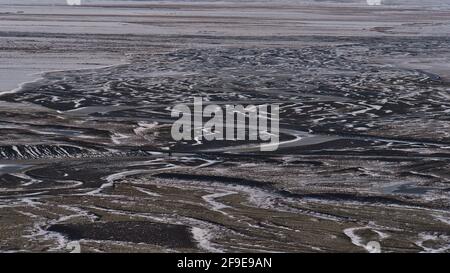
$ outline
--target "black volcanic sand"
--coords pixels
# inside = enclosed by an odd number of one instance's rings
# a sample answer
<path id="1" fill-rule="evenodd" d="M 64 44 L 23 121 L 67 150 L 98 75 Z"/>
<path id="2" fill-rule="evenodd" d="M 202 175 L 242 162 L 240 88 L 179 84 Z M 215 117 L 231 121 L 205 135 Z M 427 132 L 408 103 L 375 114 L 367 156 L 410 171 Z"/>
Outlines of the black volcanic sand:
<path id="1" fill-rule="evenodd" d="M 180 225 L 166 224 L 143 221 L 125 221 L 121 222 L 94 223 L 90 224 L 57 224 L 49 227 L 47 231 L 62 233 L 71 240 L 80 240 L 85 239 L 89 240 L 116 241 L 151 244 L 171 248 L 195 248 L 196 245 L 192 238 L 192 234 L 189 227 Z"/>
<path id="2" fill-rule="evenodd" d="M 135 28 L 134 9 L 125 9 L 132 17 L 109 16 L 118 9 L 104 7 L 108 18 L 90 12 L 92 27 L 83 27 L 81 31 L 95 31 L 91 34 L 65 32 L 64 20 L 76 27 L 75 17 L 58 14 L 57 35 L 38 14 L 0 14 L 6 28 L 0 35 L 0 48 L 14 51 L 35 66 L 27 54 L 42 57 L 48 53 L 63 58 L 70 47 L 70 53 L 116 52 L 127 57 L 125 64 L 94 69 L 49 72 L 33 83 L 24 85 L 20 92 L 5 94 L 0 98 L 0 251 L 68 251 L 64 238 L 81 241 L 82 252 L 197 251 L 214 252 L 365 252 L 368 241 L 380 242 L 383 252 L 450 252 L 450 150 L 449 81 L 440 73 L 449 71 L 446 61 L 450 59 L 450 38 L 446 35 L 448 12 L 435 13 L 391 7 L 325 8 L 318 6 L 281 11 L 246 7 L 245 16 L 239 17 L 235 8 L 228 14 L 214 4 L 205 10 L 215 26 L 199 33 L 199 15 L 189 18 L 195 32 L 177 34 L 145 35 Z M 192 104 L 194 96 L 203 98 L 206 104 L 280 104 L 281 148 L 273 152 L 261 152 L 248 142 L 236 141 L 199 142 L 195 141 L 175 142 L 171 136 L 171 107 L 180 103 Z M 177 15 L 166 16 L 169 8 L 177 14 L 186 10 L 184 5 L 163 8 L 164 16 L 138 16 L 144 25 L 156 19 L 150 30 L 160 23 L 178 32 Z M 96 23 L 122 19 L 130 35 L 106 34 Z M 379 24 L 393 26 L 384 37 L 368 37 L 384 31 L 371 27 Z M 405 23 L 431 19 L 437 23 L 417 28 Z M 39 29 L 15 30 L 25 22 L 37 24 Z M 360 20 L 370 20 L 367 30 L 351 31 L 350 26 L 361 28 L 368 23 Z M 354 21 L 351 25 L 336 19 L 338 14 Z M 151 9 L 141 9 L 137 13 L 158 11 Z M 228 24 L 221 20 L 231 13 Z M 202 11 L 194 4 L 195 15 Z M 431 35 L 425 38 L 413 32 Z M 313 10 L 322 11 L 316 18 Z M 15 31 L 8 31 L 8 23 Z"/>

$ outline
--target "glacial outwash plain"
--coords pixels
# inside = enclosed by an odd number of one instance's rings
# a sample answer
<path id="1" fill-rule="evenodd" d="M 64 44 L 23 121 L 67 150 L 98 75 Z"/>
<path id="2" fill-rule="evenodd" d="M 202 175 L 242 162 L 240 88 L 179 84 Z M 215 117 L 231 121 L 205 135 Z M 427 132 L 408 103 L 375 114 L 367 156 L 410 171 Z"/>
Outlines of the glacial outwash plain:
<path id="1" fill-rule="evenodd" d="M 450 5 L 444 1 L 383 1 L 382 5 L 368 5 L 365 0 L 321 1 L 83 1 L 81 6 L 68 6 L 65 1 L 0 1 L 0 252 L 70 252 L 77 243 L 83 252 L 370 252 L 374 243 L 379 244 L 382 252 L 450 252 Z M 202 97 L 205 105 L 280 103 L 280 148 L 272 152 L 261 152 L 249 145 L 227 141 L 203 142 L 176 142 L 171 137 L 171 107 L 179 103 L 192 103 L 194 97 Z"/>

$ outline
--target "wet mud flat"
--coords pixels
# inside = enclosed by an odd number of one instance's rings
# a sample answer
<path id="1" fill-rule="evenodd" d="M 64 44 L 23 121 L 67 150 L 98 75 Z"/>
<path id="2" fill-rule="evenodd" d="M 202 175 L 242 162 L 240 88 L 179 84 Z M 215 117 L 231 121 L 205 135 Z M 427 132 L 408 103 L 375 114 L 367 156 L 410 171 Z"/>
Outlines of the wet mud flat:
<path id="1" fill-rule="evenodd" d="M 191 235 L 189 228 L 177 225 L 163 224 L 159 223 L 132 221 L 121 221 L 119 222 L 93 223 L 91 224 L 57 224 L 50 227 L 47 231 L 60 233 L 66 235 L 69 240 L 79 240 L 84 239 L 102 241 L 119 241 L 135 243 L 143 243 L 160 245 L 165 247 L 174 248 L 193 248 L 197 245 L 191 239 Z"/>
<path id="2" fill-rule="evenodd" d="M 0 96 L 0 250 L 8 252 L 70 251 L 72 243 L 80 243 L 82 252 L 257 252 L 262 251 L 301 252 L 367 252 L 371 241 L 379 242 L 385 252 L 448 252 L 450 248 L 450 180 L 449 98 L 450 84 L 444 74 L 416 65 L 426 58 L 449 58 L 449 37 L 436 36 L 424 38 L 413 35 L 376 37 L 326 35 L 318 36 L 301 35 L 271 36 L 172 35 L 156 36 L 139 36 L 123 39 L 111 34 L 87 40 L 79 50 L 87 53 L 99 47 L 130 53 L 125 63 L 101 68 L 48 72 L 36 81 L 23 85 L 20 91 Z M 170 135 L 171 123 L 170 108 L 179 103 L 192 104 L 194 95 L 202 97 L 205 105 L 279 103 L 281 142 L 278 151 L 264 153 L 255 148 L 256 143 L 224 142 L 173 141 Z M 65 35 L 45 34 L 63 43 Z M 75 38 L 87 38 L 78 33 Z M 141 38 L 141 47 L 135 44 Z"/>

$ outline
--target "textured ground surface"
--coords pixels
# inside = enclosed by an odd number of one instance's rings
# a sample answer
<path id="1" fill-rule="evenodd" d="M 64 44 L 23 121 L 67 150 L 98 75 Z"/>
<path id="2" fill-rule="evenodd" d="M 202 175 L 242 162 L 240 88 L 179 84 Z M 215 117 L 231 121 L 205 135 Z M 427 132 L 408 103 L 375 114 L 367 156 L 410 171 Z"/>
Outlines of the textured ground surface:
<path id="1" fill-rule="evenodd" d="M 341 251 L 364 252 L 369 241 L 379 241 L 383 251 L 415 252 L 450 251 L 450 84 L 448 23 L 450 11 L 444 8 L 393 5 L 370 7 L 356 1 L 352 3 L 223 3 L 117 3 L 113 6 L 103 3 L 78 7 L 22 5 L 0 5 L 0 74 L 2 91 L 13 90 L 22 79 L 34 79 L 30 72 L 54 70 L 12 92 L 4 92 L 0 97 L 0 251 L 70 251 L 67 246 L 79 241 L 82 251 L 152 252 L 171 251 L 265 251 L 302 252 Z M 170 137 L 170 107 L 181 102 L 192 103 L 194 96 L 201 96 L 207 103 L 280 103 L 282 142 L 277 152 L 263 153 L 234 142 L 175 143 Z"/>

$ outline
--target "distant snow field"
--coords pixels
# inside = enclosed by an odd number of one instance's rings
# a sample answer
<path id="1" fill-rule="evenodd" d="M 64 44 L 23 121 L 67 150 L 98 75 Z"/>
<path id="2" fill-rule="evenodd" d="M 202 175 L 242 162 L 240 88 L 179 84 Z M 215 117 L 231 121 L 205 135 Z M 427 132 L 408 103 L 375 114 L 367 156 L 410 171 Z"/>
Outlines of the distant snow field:
<path id="1" fill-rule="evenodd" d="M 382 0 L 367 0 L 367 4 L 373 6 L 377 5 L 381 5 L 382 4 Z"/>
<path id="2" fill-rule="evenodd" d="M 81 5 L 81 0 L 66 0 L 68 5 L 74 6 L 75 5 Z"/>

